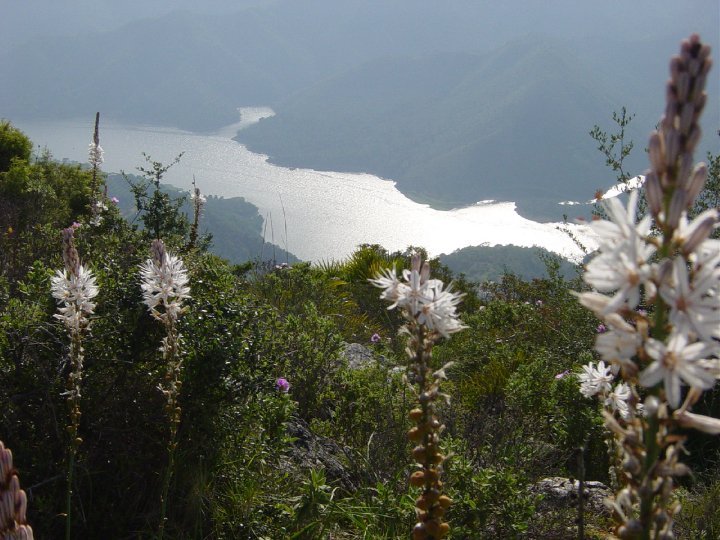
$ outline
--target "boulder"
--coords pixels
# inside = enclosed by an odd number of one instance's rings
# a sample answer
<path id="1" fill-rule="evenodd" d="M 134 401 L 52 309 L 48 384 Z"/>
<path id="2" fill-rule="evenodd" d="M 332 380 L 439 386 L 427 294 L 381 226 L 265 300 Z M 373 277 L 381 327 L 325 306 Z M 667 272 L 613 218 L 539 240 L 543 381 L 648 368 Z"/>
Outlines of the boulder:
<path id="1" fill-rule="evenodd" d="M 579 481 L 562 477 L 550 477 L 541 480 L 532 487 L 533 493 L 541 495 L 542 499 L 539 509 L 556 510 L 567 508 L 577 508 Z M 586 481 L 584 486 L 585 510 L 596 514 L 610 515 L 610 513 L 604 502 L 607 498 L 612 496 L 612 490 L 599 481 Z"/>
<path id="2" fill-rule="evenodd" d="M 299 472 L 302 477 L 306 477 L 310 469 L 322 469 L 325 473 L 328 484 L 339 486 L 349 491 L 356 491 L 358 482 L 352 476 L 349 470 L 347 455 L 343 447 L 331 439 L 313 433 L 305 421 L 298 418 L 292 418 L 287 425 L 287 432 L 294 440 L 290 446 L 285 465 L 286 470 Z"/>

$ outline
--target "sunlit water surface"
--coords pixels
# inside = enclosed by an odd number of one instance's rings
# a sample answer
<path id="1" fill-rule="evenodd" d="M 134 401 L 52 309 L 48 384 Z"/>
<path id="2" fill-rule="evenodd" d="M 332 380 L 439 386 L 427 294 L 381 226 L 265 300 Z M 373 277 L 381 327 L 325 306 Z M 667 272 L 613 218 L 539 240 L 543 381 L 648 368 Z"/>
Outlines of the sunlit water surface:
<path id="1" fill-rule="evenodd" d="M 483 201 L 473 206 L 446 211 L 437 210 L 410 200 L 396 189 L 395 183 L 372 175 L 287 168 L 269 163 L 266 155 L 254 153 L 231 139 L 237 131 L 273 113 L 269 108 L 245 108 L 241 110 L 241 121 L 210 135 L 152 126 L 126 125 L 101 119 L 100 142 L 105 151 L 104 170 L 132 172 L 144 162 L 142 151 L 151 156 L 153 160 L 169 163 L 183 151 L 183 157 L 167 174 L 164 181 L 184 189 L 190 189 L 194 176 L 203 193 L 227 197 L 243 197 L 258 207 L 266 221 L 265 237 L 305 260 L 314 261 L 340 259 L 348 255 L 361 243 L 378 243 L 391 250 L 403 249 L 410 245 L 424 246 L 431 255 L 447 253 L 466 246 L 506 244 L 529 247 L 540 246 L 571 259 L 577 259 L 583 255 L 573 241 L 554 224 L 542 224 L 525 219 L 516 213 L 514 202 Z M 50 148 L 56 158 L 85 162 L 95 119 L 77 121 L 21 121 L 15 122 L 38 146 Z M 585 238 L 585 229 L 580 226 L 573 226 L 576 235 Z"/>

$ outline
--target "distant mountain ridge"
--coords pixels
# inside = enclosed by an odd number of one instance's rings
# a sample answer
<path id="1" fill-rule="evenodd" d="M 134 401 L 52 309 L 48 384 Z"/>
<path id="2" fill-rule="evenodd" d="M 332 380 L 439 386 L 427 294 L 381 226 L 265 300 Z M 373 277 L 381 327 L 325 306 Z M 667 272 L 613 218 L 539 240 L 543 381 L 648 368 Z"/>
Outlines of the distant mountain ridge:
<path id="1" fill-rule="evenodd" d="M 252 150 L 268 154 L 275 163 L 319 169 L 369 172 L 398 181 L 398 188 L 414 198 L 447 207 L 467 205 L 485 199 L 556 203 L 568 199 L 588 200 L 607 175 L 603 161 L 587 133 L 594 123 L 613 110 L 619 99 L 608 85 L 595 78 L 582 62 L 557 43 L 533 38 L 510 44 L 491 54 L 447 53 L 375 60 L 319 83 L 276 106 L 277 114 L 239 133 L 237 139 Z M 644 159 L 641 153 L 636 153 L 636 163 Z"/>
<path id="2" fill-rule="evenodd" d="M 105 117 L 128 123 L 148 123 L 205 132 L 233 122 L 238 106 L 270 105 L 278 114 L 239 134 L 239 140 L 281 164 L 322 169 L 370 172 L 397 181 L 400 189 L 415 199 L 442 207 L 460 206 L 491 198 L 516 201 L 523 215 L 535 218 L 559 218 L 558 200 L 588 200 L 595 190 L 615 183 L 587 134 L 595 123 L 612 132 L 611 113 L 624 105 L 638 114 L 628 133 L 637 144 L 628 168 L 639 173 L 647 166 L 642 150 L 649 132 L 661 116 L 667 57 L 677 51 L 678 40 L 697 30 L 719 51 L 716 0 L 639 0 L 596 3 L 469 0 L 347 0 L 248 0 L 237 4 L 224 0 L 196 8 L 187 0 L 174 4 L 161 0 L 145 13 L 136 1 L 112 7 L 123 26 L 108 17 L 77 36 L 33 28 L 26 38 L 0 50 L 0 116 L 11 118 L 73 119 L 100 110 Z M 14 5 L 0 21 L 0 32 L 21 35 L 11 24 L 34 19 L 14 11 L 32 8 L 39 29 L 57 28 L 57 6 L 40 0 L 32 6 Z M 709 82 L 710 99 L 703 120 L 707 134 L 719 128 L 717 69 Z M 63 8 L 72 21 L 68 27 L 79 29 L 100 6 L 85 1 Z M 709 149 L 717 150 L 716 138 L 705 137 L 699 157 Z"/>

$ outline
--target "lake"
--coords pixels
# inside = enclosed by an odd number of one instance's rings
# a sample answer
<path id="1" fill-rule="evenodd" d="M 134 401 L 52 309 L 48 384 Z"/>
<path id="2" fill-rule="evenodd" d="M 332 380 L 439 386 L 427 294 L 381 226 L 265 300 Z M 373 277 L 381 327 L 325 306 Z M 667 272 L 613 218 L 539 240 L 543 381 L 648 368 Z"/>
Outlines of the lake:
<path id="1" fill-rule="evenodd" d="M 251 152 L 231 138 L 240 130 L 274 112 L 268 108 L 242 108 L 240 121 L 213 133 L 193 133 L 170 128 L 125 124 L 100 118 L 100 143 L 105 152 L 104 171 L 135 173 L 135 168 L 144 164 L 143 151 L 154 160 L 169 164 L 179 153 L 184 153 L 181 161 L 167 172 L 164 182 L 189 190 L 194 177 L 202 193 L 228 197 L 243 197 L 257 207 L 266 221 L 265 237 L 303 259 L 316 262 L 346 257 L 361 243 L 378 243 L 391 250 L 401 250 L 410 245 L 425 247 L 432 256 L 451 252 L 465 246 L 507 244 L 529 247 L 537 245 L 576 261 L 583 254 L 571 239 L 554 224 L 538 223 L 518 216 L 513 202 L 483 201 L 471 206 L 450 210 L 437 210 L 409 199 L 396 189 L 394 182 L 371 175 L 281 167 L 268 162 L 267 156 Z M 92 118 L 70 121 L 13 121 L 37 146 L 49 148 L 55 158 L 86 162 L 88 145 L 92 138 L 94 122 Z M 585 237 L 585 227 L 572 224 L 576 236 Z"/>

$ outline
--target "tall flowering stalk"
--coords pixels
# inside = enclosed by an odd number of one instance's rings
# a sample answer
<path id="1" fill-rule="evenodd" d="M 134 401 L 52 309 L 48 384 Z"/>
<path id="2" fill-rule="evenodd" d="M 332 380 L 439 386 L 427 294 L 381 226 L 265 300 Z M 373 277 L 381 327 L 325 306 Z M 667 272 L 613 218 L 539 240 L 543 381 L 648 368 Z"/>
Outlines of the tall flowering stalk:
<path id="1" fill-rule="evenodd" d="M 166 510 L 169 487 L 174 467 L 174 461 L 177 444 L 177 432 L 181 415 L 178 399 L 181 387 L 181 372 L 182 360 L 180 347 L 181 337 L 177 329 L 177 319 L 184 310 L 182 302 L 189 298 L 188 276 L 182 260 L 166 252 L 163 240 L 155 239 L 151 245 L 151 256 L 141 268 L 141 274 L 143 299 L 153 318 L 164 324 L 166 334 L 160 347 L 166 367 L 164 381 L 158 386 L 166 400 L 165 407 L 170 423 L 170 436 L 168 442 L 168 465 L 165 472 L 161 498 L 161 518 L 159 528 L 159 538 L 163 539 L 166 517 Z"/>
<path id="2" fill-rule="evenodd" d="M 674 514 L 681 508 L 673 497 L 675 478 L 690 471 L 680 460 L 686 438 L 680 428 L 693 428 L 720 435 L 720 420 L 689 412 L 705 390 L 712 388 L 720 374 L 720 242 L 709 237 L 718 224 L 718 209 L 709 209 L 690 221 L 686 215 L 706 182 L 707 170 L 703 163 L 693 167 L 693 152 L 700 138 L 698 119 L 706 103 L 705 82 L 711 65 L 710 48 L 695 35 L 682 42 L 680 55 L 671 60 L 665 114 L 649 142 L 650 171 L 646 174 L 646 197 L 650 214 L 636 222 L 637 193 L 631 194 L 626 208 L 617 199 L 604 203 L 609 220 L 597 220 L 591 225 L 599 238 L 599 254 L 588 264 L 583 280 L 596 290 L 578 295 L 581 303 L 601 318 L 607 330 L 598 335 L 595 348 L 602 358 L 601 364 L 587 366 L 580 376 L 582 393 L 607 399 L 614 373 L 622 379 L 623 406 L 604 411 L 605 425 L 616 437 L 621 467 L 621 487 L 612 504 L 618 523 L 616 532 L 621 539 L 671 539 Z M 651 313 L 636 309 L 643 300 Z"/>
<path id="3" fill-rule="evenodd" d="M 91 211 L 92 213 L 91 224 L 95 225 L 99 225 L 102 220 L 101 212 L 108 209 L 102 199 L 99 193 L 98 178 L 100 167 L 104 160 L 103 156 L 104 152 L 99 143 L 99 112 L 96 113 L 93 140 L 89 145 L 88 162 L 92 168 L 91 195 Z"/>
<path id="4" fill-rule="evenodd" d="M 20 486 L 17 473 L 13 467 L 12 452 L 3 445 L 0 440 L 0 538 L 4 540 L 33 540 L 33 532 L 26 520 L 27 496 Z"/>
<path id="5" fill-rule="evenodd" d="M 413 392 L 417 397 L 419 406 L 411 411 L 409 417 L 415 424 L 408 433 L 408 438 L 416 445 L 412 452 L 418 468 L 411 476 L 410 484 L 422 490 L 415 504 L 418 521 L 414 527 L 412 534 L 414 540 L 443 539 L 449 532 L 449 525 L 443 521 L 443 517 L 452 500 L 442 493 L 442 484 L 440 477 L 446 457 L 440 451 L 440 435 L 444 427 L 437 415 L 437 402 L 441 399 L 448 400 L 448 396 L 440 391 L 440 384 L 450 363 L 435 371 L 431 364 L 432 347 L 437 341 L 465 328 L 457 318 L 456 308 L 463 295 L 452 292 L 451 287 L 445 289 L 442 280 L 430 279 L 430 266 L 417 255 L 412 256 L 411 269 L 403 271 L 402 280 L 397 277 L 395 270 L 387 270 L 370 282 L 383 290 L 381 298 L 392 303 L 388 309 L 399 308 L 407 321 L 401 330 L 409 336 L 407 352 L 410 359 L 407 378 Z"/>
<path id="6" fill-rule="evenodd" d="M 200 190 L 196 185 L 194 177 L 193 180 L 193 190 L 191 194 L 191 199 L 193 204 L 194 216 L 190 231 L 190 235 L 187 249 L 191 250 L 197 247 L 197 245 L 199 234 L 199 223 L 203 208 L 207 200 L 206 197 L 201 194 Z"/>
<path id="7" fill-rule="evenodd" d="M 99 292 L 92 272 L 81 264 L 74 242 L 74 228 L 70 227 L 62 230 L 62 235 L 64 270 L 58 270 L 51 280 L 51 288 L 52 294 L 59 304 L 58 311 L 55 317 L 63 322 L 68 332 L 70 340 L 69 358 L 70 362 L 70 371 L 68 378 L 66 392 L 70 420 L 67 430 L 70 438 L 67 483 L 66 520 L 66 538 L 70 538 L 74 464 L 77 452 L 82 440 L 78 435 L 81 414 L 80 403 L 84 356 L 83 339 L 90 326 L 90 317 L 94 311 L 96 304 L 92 301 Z"/>

